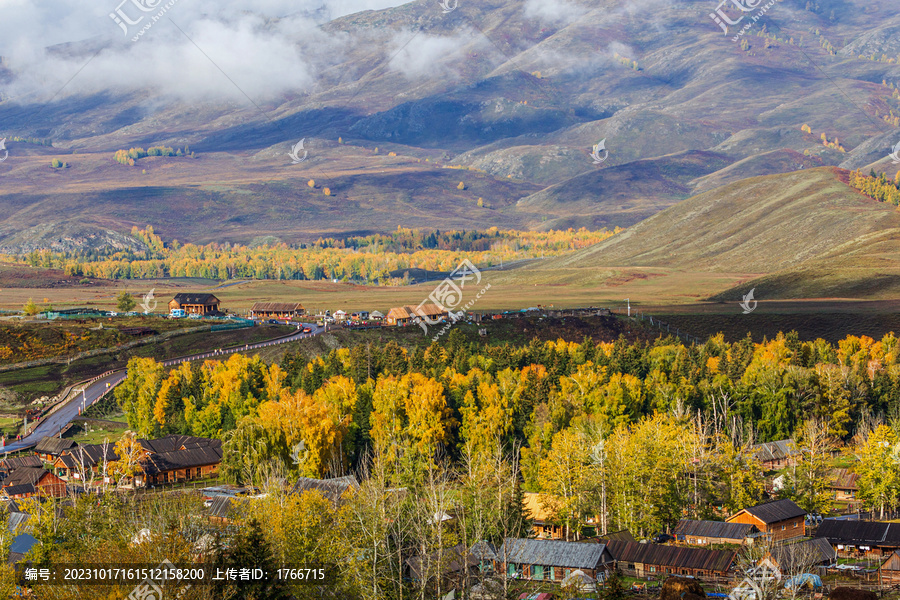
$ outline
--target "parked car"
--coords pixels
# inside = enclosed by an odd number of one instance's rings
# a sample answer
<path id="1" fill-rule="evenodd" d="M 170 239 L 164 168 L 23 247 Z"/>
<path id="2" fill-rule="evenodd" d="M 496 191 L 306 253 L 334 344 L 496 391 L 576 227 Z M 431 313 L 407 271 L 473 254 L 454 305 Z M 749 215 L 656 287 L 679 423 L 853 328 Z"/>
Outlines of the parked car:
<path id="1" fill-rule="evenodd" d="M 111 311 L 107 313 L 108 316 L 113 317 L 117 317 L 118 315 L 118 313 L 114 311 Z"/>

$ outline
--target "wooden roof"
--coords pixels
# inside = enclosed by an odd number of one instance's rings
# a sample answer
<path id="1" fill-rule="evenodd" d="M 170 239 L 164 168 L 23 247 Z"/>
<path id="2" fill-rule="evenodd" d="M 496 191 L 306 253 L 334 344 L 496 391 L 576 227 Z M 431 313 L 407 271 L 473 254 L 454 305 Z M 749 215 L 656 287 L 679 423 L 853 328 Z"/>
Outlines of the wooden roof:
<path id="1" fill-rule="evenodd" d="M 757 518 L 765 524 L 770 524 L 804 516 L 808 513 L 792 501 L 788 499 L 782 499 L 746 508 L 729 518 L 730 521 L 743 511 Z"/>
<path id="2" fill-rule="evenodd" d="M 850 469 L 841 468 L 831 470 L 831 478 L 832 480 L 830 485 L 832 489 L 849 490 L 858 490 L 858 485 L 857 483 L 859 475 Z"/>
<path id="3" fill-rule="evenodd" d="M 302 304 L 298 303 L 272 302 L 256 302 L 251 308 L 251 312 L 273 312 L 280 313 L 300 311 L 304 311 Z"/>
<path id="4" fill-rule="evenodd" d="M 682 519 L 676 526 L 673 532 L 677 539 L 680 536 L 693 536 L 726 539 L 738 541 L 742 540 L 756 529 L 754 525 L 741 523 L 732 523 L 716 521 L 702 520 L 694 520 Z"/>
<path id="5" fill-rule="evenodd" d="M 607 548 L 607 544 L 594 544 L 556 540 L 545 540 L 510 538 L 506 538 L 497 554 L 501 561 L 518 564 L 553 566 L 568 568 L 595 569 L 609 558 L 609 553 L 603 558 Z"/>
<path id="6" fill-rule="evenodd" d="M 643 544 L 636 542 L 611 541 L 606 545 L 610 553 L 617 562 L 640 563 L 647 565 L 684 568 L 721 572 L 725 572 L 731 567 L 736 555 L 735 551 L 713 550 L 680 546 L 662 545 L 650 543 Z"/>
<path id="7" fill-rule="evenodd" d="M 836 561 L 836 553 L 828 540 L 822 537 L 778 546 L 772 549 L 772 555 L 782 570 L 794 571 L 795 567 L 806 569 L 813 565 L 824 563 L 830 564 Z"/>
<path id="8" fill-rule="evenodd" d="M 35 444 L 33 451 L 39 454 L 58 455 L 67 450 L 77 445 L 73 440 L 67 438 L 49 437 L 44 437 Z"/>
<path id="9" fill-rule="evenodd" d="M 752 450 L 757 459 L 764 462 L 776 460 L 782 460 L 798 454 L 795 442 L 791 439 L 785 439 L 753 445 Z"/>
<path id="10" fill-rule="evenodd" d="M 523 495 L 523 501 L 524 507 L 531 517 L 531 519 L 539 523 L 544 523 L 550 520 L 549 515 L 542 505 L 542 499 L 545 503 L 546 501 L 543 494 L 532 492 L 525 492 Z"/>
<path id="11" fill-rule="evenodd" d="M 179 293 L 174 296 L 173 300 L 180 305 L 216 305 L 220 303 L 220 300 L 214 295 L 210 293 Z"/>
<path id="12" fill-rule="evenodd" d="M 416 316 L 433 317 L 442 316 L 446 315 L 448 311 L 432 303 L 419 306 L 408 305 L 392 308 L 387 315 L 387 319 L 408 319 Z"/>
<path id="13" fill-rule="evenodd" d="M 826 538 L 833 545 L 851 545 L 884 546 L 900 548 L 900 523 L 896 523 L 861 521 L 852 521 L 832 519 L 824 519 L 816 531 L 816 536 Z"/>

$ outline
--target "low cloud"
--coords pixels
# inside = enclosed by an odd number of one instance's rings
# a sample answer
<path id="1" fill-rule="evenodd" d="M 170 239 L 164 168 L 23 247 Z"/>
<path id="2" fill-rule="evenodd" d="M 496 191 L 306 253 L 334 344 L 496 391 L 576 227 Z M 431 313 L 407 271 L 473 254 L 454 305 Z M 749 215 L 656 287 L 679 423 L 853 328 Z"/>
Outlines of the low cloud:
<path id="1" fill-rule="evenodd" d="M 588 10 L 576 4 L 562 0 L 527 0 L 524 9 L 526 17 L 537 20 L 549 24 L 566 24 L 574 21 L 588 12 Z"/>
<path id="2" fill-rule="evenodd" d="M 327 35 L 319 28 L 323 22 L 358 11 L 382 9 L 403 4 L 406 0 L 220 0 L 212 5 L 191 0 L 178 0 L 135 43 L 130 40 L 159 11 L 143 12 L 137 4 L 162 8 L 167 3 L 151 0 L 99 0 L 89 3 L 54 0 L 0 0 L 0 55 L 13 77 L 2 93 L 2 99 L 37 101 L 49 99 L 65 87 L 61 95 L 145 89 L 158 95 L 189 100 L 205 99 L 230 100 L 248 96 L 257 101 L 291 92 L 303 92 L 313 85 L 318 71 L 339 61 L 349 42 L 339 36 Z M 110 17 L 118 8 L 133 21 L 144 15 L 141 25 L 129 26 L 127 33 Z"/>
<path id="3" fill-rule="evenodd" d="M 409 79 L 443 77 L 457 77 L 459 72 L 458 64 L 466 58 L 466 52 L 474 46 L 483 47 L 484 41 L 478 39 L 470 30 L 449 36 L 438 36 L 406 31 L 394 38 L 390 48 L 391 55 L 390 68 L 401 73 Z"/>

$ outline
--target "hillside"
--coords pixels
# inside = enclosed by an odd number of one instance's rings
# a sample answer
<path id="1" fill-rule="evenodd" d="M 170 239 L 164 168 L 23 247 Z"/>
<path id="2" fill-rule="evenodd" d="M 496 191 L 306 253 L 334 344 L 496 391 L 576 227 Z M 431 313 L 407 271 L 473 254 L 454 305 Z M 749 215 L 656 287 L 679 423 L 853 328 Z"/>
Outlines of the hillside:
<path id="1" fill-rule="evenodd" d="M 189 242 L 247 242 L 265 234 L 293 243 L 325 235 L 394 230 L 397 225 L 438 229 L 531 228 L 631 225 L 688 197 L 752 177 L 837 165 L 877 166 L 892 176 L 898 167 L 885 158 L 900 137 L 895 116 L 900 113 L 898 50 L 890 33 L 900 26 L 900 16 L 890 0 L 781 0 L 737 43 L 708 17 L 710 8 L 697 0 L 650 1 L 645 12 L 612 0 L 465 2 L 446 14 L 434 0 L 378 2 L 377 9 L 351 13 L 345 5 L 327 0 L 316 10 L 304 3 L 287 10 L 276 3 L 250 6 L 234 0 L 215 13 L 179 3 L 175 27 L 154 27 L 147 37 L 124 47 L 117 26 L 102 30 L 63 3 L 55 8 L 70 16 L 66 32 L 40 30 L 36 18 L 0 22 L 0 138 L 7 137 L 8 157 L 0 165 L 0 248 L 20 253 L 48 246 L 78 250 L 131 243 L 115 236 L 152 223 L 165 238 Z M 129 167 L 113 161 L 116 150 L 157 145 L 192 149 L 194 157 L 148 157 Z M 309 157 L 294 165 L 287 153 L 302 138 Z M 609 158 L 595 165 L 589 151 L 604 139 Z M 16 141 L 24 138 L 53 139 L 53 147 Z M 68 168 L 50 168 L 52 158 L 68 163 Z"/>
<path id="2" fill-rule="evenodd" d="M 832 168 L 818 168 L 799 172 L 750 178 L 692 197 L 595 246 L 507 274 L 507 278 L 522 281 L 603 281 L 629 273 L 633 276 L 670 278 L 673 273 L 698 275 L 697 283 L 716 274 L 739 277 L 742 283 L 712 296 L 719 300 L 731 300 L 755 286 L 770 297 L 796 298 L 829 296 L 848 297 L 880 297 L 898 287 L 900 267 L 895 257 L 900 231 L 900 214 L 892 205 L 876 202 L 853 190 L 842 181 L 843 171 Z"/>

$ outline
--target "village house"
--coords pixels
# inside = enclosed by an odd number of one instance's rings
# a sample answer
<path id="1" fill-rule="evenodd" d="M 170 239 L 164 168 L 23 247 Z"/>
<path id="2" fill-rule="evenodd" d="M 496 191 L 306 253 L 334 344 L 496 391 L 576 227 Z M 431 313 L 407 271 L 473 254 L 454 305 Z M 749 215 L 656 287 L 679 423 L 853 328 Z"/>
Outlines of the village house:
<path id="1" fill-rule="evenodd" d="M 523 500 L 524 508 L 532 521 L 532 530 L 535 538 L 542 539 L 563 539 L 564 535 L 564 528 L 557 524 L 552 523 L 549 514 L 545 509 L 544 505 L 547 499 L 545 495 L 539 493 L 529 492 L 525 492 Z"/>
<path id="2" fill-rule="evenodd" d="M 178 293 L 168 304 L 170 311 L 177 310 L 184 310 L 186 314 L 210 315 L 219 313 L 220 301 L 217 297 L 209 293 Z"/>
<path id="3" fill-rule="evenodd" d="M 173 434 L 154 440 L 138 439 L 138 444 L 143 448 L 143 454 L 138 462 L 139 473 L 134 476 L 131 483 L 137 487 L 186 481 L 217 476 L 222 454 L 220 440 Z M 120 460 L 113 443 L 79 446 L 63 453 L 54 464 L 54 470 L 62 477 L 74 480 L 90 479 L 96 476 L 102 477 L 107 464 Z M 101 483 L 112 483 L 107 476 Z"/>
<path id="4" fill-rule="evenodd" d="M 817 537 L 826 538 L 841 557 L 872 556 L 879 557 L 888 555 L 900 549 L 900 523 L 840 520 L 836 519 L 824 519 L 816 531 Z"/>
<path id="5" fill-rule="evenodd" d="M 727 523 L 742 523 L 754 525 L 761 532 L 774 542 L 779 542 L 805 536 L 805 518 L 806 512 L 789 499 L 782 499 L 743 509 L 727 519 Z"/>
<path id="6" fill-rule="evenodd" d="M 843 468 L 832 470 L 829 485 L 829 489 L 833 492 L 835 501 L 856 505 L 858 501 L 857 497 L 858 487 L 857 483 L 859 475 L 850 469 Z"/>
<path id="7" fill-rule="evenodd" d="M 512 578 L 540 581 L 551 581 L 560 582 L 571 575 L 573 571 L 579 570 L 595 581 L 599 574 L 612 567 L 613 557 L 605 544 L 570 542 L 559 540 L 542 540 L 511 538 L 506 538 L 497 555 L 498 563 L 495 568 L 496 572 L 501 572 Z"/>
<path id="8" fill-rule="evenodd" d="M 435 304 L 423 304 L 418 307 L 408 305 L 400 307 L 392 308 L 387 315 L 385 320 L 388 325 L 404 325 L 412 323 L 415 317 L 419 317 L 424 320 L 433 322 L 438 321 L 448 316 L 448 312 Z"/>
<path id="9" fill-rule="evenodd" d="M 300 303 L 268 302 L 257 302 L 250 308 L 250 318 L 255 319 L 297 320 L 305 314 L 305 310 Z"/>
<path id="10" fill-rule="evenodd" d="M 137 440 L 146 452 L 140 463 L 143 475 L 137 475 L 134 482 L 135 486 L 175 483 L 217 476 L 222 456 L 221 440 L 173 434 L 153 440 Z"/>
<path id="11" fill-rule="evenodd" d="M 691 545 L 725 544 L 744 545 L 752 534 L 760 532 L 755 525 L 747 523 L 732 523 L 716 521 L 682 519 L 675 527 L 673 533 L 676 542 Z"/>
<path id="12" fill-rule="evenodd" d="M 21 467 L 32 468 L 43 468 L 43 461 L 37 456 L 29 455 L 25 456 L 8 457 L 0 462 L 0 482 L 8 478 L 13 471 Z"/>
<path id="13" fill-rule="evenodd" d="M 837 558 L 835 551 L 827 539 L 818 536 L 818 538 L 774 546 L 768 556 L 783 573 L 809 572 L 815 566 L 830 566 L 836 564 Z"/>
<path id="14" fill-rule="evenodd" d="M 49 463 L 53 463 L 64 451 L 69 450 L 77 445 L 73 440 L 67 438 L 51 437 L 44 437 L 36 443 L 33 449 L 34 453 L 42 460 Z"/>
<path id="15" fill-rule="evenodd" d="M 92 480 L 95 476 L 103 477 L 108 464 L 118 460 L 113 442 L 105 444 L 93 444 L 76 446 L 64 451 L 53 463 L 52 468 L 57 475 L 67 480 L 79 481 Z"/>
<path id="16" fill-rule="evenodd" d="M 765 470 L 778 470 L 795 464 L 798 454 L 795 442 L 791 439 L 781 440 L 763 443 L 752 446 L 751 450 L 754 456 L 762 465 Z"/>
<path id="17" fill-rule="evenodd" d="M 617 568 L 626 576 L 639 577 L 658 577 L 662 579 L 669 575 L 689 576 L 699 579 L 707 579 L 728 577 L 737 552 L 729 550 L 713 550 L 702 548 L 691 548 L 677 545 L 643 544 L 635 542 L 612 541 L 607 544 L 608 551 L 616 563 Z"/>
<path id="18" fill-rule="evenodd" d="M 0 491 L 7 498 L 16 499 L 36 496 L 62 497 L 66 495 L 66 483 L 53 473 L 41 467 L 26 466 L 17 468 L 11 471 L 3 481 Z"/>

